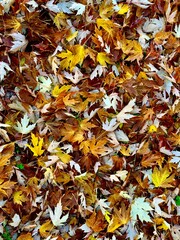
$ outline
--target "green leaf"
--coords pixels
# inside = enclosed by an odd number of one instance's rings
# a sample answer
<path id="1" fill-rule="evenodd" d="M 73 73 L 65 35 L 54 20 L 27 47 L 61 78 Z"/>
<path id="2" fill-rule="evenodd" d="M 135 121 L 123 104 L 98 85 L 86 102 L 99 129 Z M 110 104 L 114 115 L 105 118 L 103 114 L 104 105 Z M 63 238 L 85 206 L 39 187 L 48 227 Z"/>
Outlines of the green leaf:
<path id="1" fill-rule="evenodd" d="M 24 168 L 24 166 L 22 163 L 15 165 L 21 170 L 25 169 Z"/>
<path id="2" fill-rule="evenodd" d="M 176 196 L 175 201 L 177 206 L 180 206 L 180 196 L 178 196 L 180 195 Z"/>

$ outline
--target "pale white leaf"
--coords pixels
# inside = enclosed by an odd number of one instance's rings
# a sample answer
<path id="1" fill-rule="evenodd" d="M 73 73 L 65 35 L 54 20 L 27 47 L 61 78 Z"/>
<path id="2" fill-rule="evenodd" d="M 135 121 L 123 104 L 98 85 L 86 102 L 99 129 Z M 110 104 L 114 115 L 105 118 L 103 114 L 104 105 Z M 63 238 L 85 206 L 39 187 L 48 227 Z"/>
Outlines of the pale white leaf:
<path id="1" fill-rule="evenodd" d="M 18 125 L 14 126 L 14 129 L 20 133 L 25 134 L 27 134 L 31 132 L 35 127 L 36 123 L 34 124 L 29 124 L 30 120 L 27 114 L 26 112 L 21 120 L 21 124 L 18 120 L 17 123 L 17 124 Z"/>
<path id="2" fill-rule="evenodd" d="M 101 163 L 100 162 L 96 162 L 94 166 L 94 171 L 96 174 L 100 165 L 101 167 Z"/>
<path id="3" fill-rule="evenodd" d="M 154 209 L 151 207 L 149 202 L 146 202 L 144 197 L 137 197 L 139 198 L 135 198 L 135 199 L 131 206 L 131 213 L 130 211 L 131 218 L 134 222 L 135 223 L 138 219 L 138 217 L 140 221 L 143 222 L 143 221 L 148 222 L 152 222 L 151 217 L 150 219 L 149 212 Z"/>
<path id="4" fill-rule="evenodd" d="M 26 181 L 27 177 L 20 171 L 16 169 L 15 171 L 16 173 L 17 180 L 19 184 L 24 186 L 26 183 Z"/>
<path id="5" fill-rule="evenodd" d="M 119 122 L 118 124 L 115 118 L 111 119 L 110 122 L 107 118 L 106 121 L 107 122 L 103 122 L 102 127 L 105 131 L 111 132 L 115 130 L 119 125 Z"/>
<path id="6" fill-rule="evenodd" d="M 4 9 L 5 12 L 8 13 L 12 4 L 16 1 L 14 0 L 0 0 L 0 5 L 2 5 Z"/>
<path id="7" fill-rule="evenodd" d="M 9 34 L 13 39 L 13 45 L 10 50 L 10 52 L 12 52 L 13 53 L 19 51 L 17 50 L 24 51 L 28 43 L 28 41 L 26 40 L 24 35 L 18 32 L 16 33 Z"/>
<path id="8" fill-rule="evenodd" d="M 113 73 L 114 71 L 115 76 L 119 76 L 119 72 L 117 67 L 115 66 L 117 65 L 113 65 L 112 68 Z"/>
<path id="9" fill-rule="evenodd" d="M 92 231 L 86 224 L 84 224 L 80 227 L 78 228 L 80 229 L 86 233 L 88 233 Z"/>
<path id="10" fill-rule="evenodd" d="M 132 112 L 134 107 L 135 107 L 135 103 L 136 99 L 131 99 L 133 100 L 130 100 L 128 104 L 120 111 L 121 112 L 117 114 L 117 120 L 121 123 L 126 123 L 126 121 L 124 120 L 132 118 L 134 116 L 130 113 Z"/>
<path id="11" fill-rule="evenodd" d="M 172 151 L 173 156 L 170 162 L 177 164 L 179 165 L 176 167 L 180 168 L 180 151 Z"/>
<path id="12" fill-rule="evenodd" d="M 121 178 L 122 181 L 125 181 L 126 177 L 127 177 L 128 171 L 124 170 L 120 170 L 118 171 L 114 174 L 112 174 L 110 175 L 110 179 L 112 182 L 115 181 L 119 182 Z"/>
<path id="13" fill-rule="evenodd" d="M 0 63 L 0 81 L 2 81 L 9 71 L 13 71 L 12 70 L 8 64 L 2 61 Z"/>
<path id="14" fill-rule="evenodd" d="M 48 77 L 42 76 L 38 76 L 37 78 L 40 91 L 40 92 L 44 93 L 50 91 L 51 90 L 51 86 L 52 82 L 50 78 Z"/>
<path id="15" fill-rule="evenodd" d="M 91 80 L 94 79 L 94 78 L 99 76 L 100 78 L 102 74 L 106 72 L 106 71 L 105 67 L 101 66 L 102 65 L 97 65 L 96 67 L 90 75 L 90 78 Z"/>
<path id="16" fill-rule="evenodd" d="M 169 156 L 172 156 L 172 152 L 164 147 L 161 147 L 160 149 L 160 153 L 161 152 Z"/>
<path id="17" fill-rule="evenodd" d="M 170 229 L 173 239 L 174 240 L 179 240 L 180 238 L 180 225 L 174 225 L 174 227 L 173 225 L 171 229 Z"/>
<path id="18" fill-rule="evenodd" d="M 111 93 L 110 95 L 106 95 L 103 97 L 103 101 L 101 105 L 106 109 L 108 109 L 112 107 L 116 112 L 117 109 L 118 101 L 120 101 L 120 98 L 117 93 Z"/>
<path id="19" fill-rule="evenodd" d="M 38 4 L 33 0 L 28 1 L 26 4 L 29 5 L 28 9 L 30 12 L 34 12 L 35 10 L 38 6 Z"/>
<path id="20" fill-rule="evenodd" d="M 20 224 L 21 220 L 20 216 L 17 214 L 15 214 L 12 219 L 12 222 L 9 223 L 10 226 L 15 227 L 16 227 Z"/>
<path id="21" fill-rule="evenodd" d="M 153 33 L 154 36 L 156 33 L 165 29 L 165 22 L 163 18 L 158 18 L 160 19 L 155 18 L 149 19 L 148 17 L 142 28 L 144 32 L 148 33 L 152 32 L 150 33 Z"/>
<path id="22" fill-rule="evenodd" d="M 127 225 L 128 226 L 126 231 L 127 233 L 127 239 L 132 240 L 134 240 L 138 233 L 137 232 L 134 227 L 134 223 L 133 225 L 132 221 L 129 221 Z"/>
<path id="23" fill-rule="evenodd" d="M 83 75 L 78 67 L 74 67 L 73 71 L 71 72 L 73 73 L 66 72 L 68 71 L 63 71 L 64 77 L 68 79 L 75 84 L 76 84 L 81 80 L 83 79 Z"/>
<path id="24" fill-rule="evenodd" d="M 52 165 L 58 161 L 59 159 L 60 158 L 56 155 L 50 155 L 49 157 L 48 155 L 48 160 L 50 160 L 45 162 L 46 167 L 48 167 Z"/>
<path id="25" fill-rule="evenodd" d="M 73 146 L 70 144 L 65 144 L 60 148 L 63 150 L 67 153 L 69 154 L 69 153 L 73 152 Z"/>
<path id="26" fill-rule="evenodd" d="M 66 1 L 61 2 L 57 4 L 54 4 L 54 0 L 51 0 L 46 3 L 46 7 L 51 11 L 57 13 L 62 12 L 70 14 L 73 12 L 69 9 L 72 3 L 71 1 L 66 2 Z"/>
<path id="27" fill-rule="evenodd" d="M 176 24 L 174 30 L 174 34 L 176 38 L 180 38 L 180 24 Z"/>
<path id="28" fill-rule="evenodd" d="M 81 170 L 80 165 L 72 160 L 68 163 L 70 163 L 70 167 L 73 168 L 74 167 L 76 171 L 80 173 L 81 175 Z"/>
<path id="29" fill-rule="evenodd" d="M 114 147 L 120 146 L 119 145 L 119 143 L 116 136 L 115 132 L 108 132 L 107 137 L 108 135 L 108 140 L 112 145 L 113 143 Z"/>
<path id="30" fill-rule="evenodd" d="M 54 140 L 52 141 L 51 141 L 48 147 L 47 151 L 51 153 L 56 152 L 56 150 L 58 147 L 60 142 L 58 142 Z"/>
<path id="31" fill-rule="evenodd" d="M 73 2 L 70 8 L 69 9 L 73 11 L 77 11 L 76 15 L 82 15 L 84 13 L 85 9 L 85 5 L 80 3 Z"/>
<path id="32" fill-rule="evenodd" d="M 107 210 L 108 208 L 109 210 L 110 203 L 106 201 L 108 200 L 106 199 L 100 199 L 99 201 L 98 199 L 95 205 L 95 208 L 100 208 L 100 209 L 103 214 L 104 215 Z"/>
<path id="33" fill-rule="evenodd" d="M 81 45 L 82 40 L 86 38 L 90 33 L 90 31 L 88 30 L 79 30 L 78 32 L 77 39 Z"/>
<path id="34" fill-rule="evenodd" d="M 163 201 L 164 203 L 164 200 L 160 198 L 156 197 L 153 199 L 153 201 L 152 205 L 154 206 L 155 210 L 155 211 L 158 215 L 162 216 L 162 211 L 160 207 L 159 208 L 159 203 L 160 205 Z"/>
<path id="35" fill-rule="evenodd" d="M 127 191 L 122 191 L 120 192 L 120 196 L 121 196 L 126 199 L 131 199 L 131 197 L 128 193 Z"/>
<path id="36" fill-rule="evenodd" d="M 54 210 L 54 213 L 52 210 L 48 205 L 48 208 L 51 220 L 54 226 L 60 226 L 65 224 L 68 218 L 69 214 L 70 213 L 68 213 L 62 217 L 61 217 L 63 213 L 62 208 L 61 199 L 57 204 L 57 205 Z"/>
<path id="37" fill-rule="evenodd" d="M 128 136 L 121 130 L 116 130 L 115 133 L 116 136 L 118 141 L 124 142 L 128 142 L 129 140 Z"/>
<path id="38" fill-rule="evenodd" d="M 175 21 L 176 13 L 177 15 L 177 10 L 173 10 L 175 11 L 171 12 L 171 5 L 169 1 L 168 6 L 168 7 L 165 13 L 166 15 L 167 22 L 171 23 L 171 24 Z"/>
<path id="39" fill-rule="evenodd" d="M 127 0 L 127 3 L 132 3 L 139 7 L 144 9 L 148 8 L 151 4 L 154 4 L 152 3 L 148 0 Z"/>

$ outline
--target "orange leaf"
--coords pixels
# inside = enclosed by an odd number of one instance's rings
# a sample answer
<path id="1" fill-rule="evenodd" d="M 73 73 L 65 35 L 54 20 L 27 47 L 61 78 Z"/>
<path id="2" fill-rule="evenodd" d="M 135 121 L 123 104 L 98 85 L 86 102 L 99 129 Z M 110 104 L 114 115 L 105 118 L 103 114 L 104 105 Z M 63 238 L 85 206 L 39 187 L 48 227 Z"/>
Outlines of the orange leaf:
<path id="1" fill-rule="evenodd" d="M 101 211 L 100 210 L 96 213 L 97 212 L 93 212 L 89 219 L 86 220 L 86 222 L 87 226 L 91 228 L 94 232 L 99 232 L 105 229 L 106 225 L 104 217 Z"/>
<path id="2" fill-rule="evenodd" d="M 34 240 L 32 236 L 31 237 L 31 233 L 26 233 L 28 234 L 22 234 L 16 239 L 19 240 Z"/>
<path id="3" fill-rule="evenodd" d="M 115 207 L 114 209 L 114 213 L 110 222 L 107 229 L 108 232 L 114 232 L 116 229 L 125 224 L 127 224 L 130 218 L 130 208 L 125 209 L 127 208 L 125 206 L 122 202 L 121 207 L 122 208 L 118 211 Z"/>

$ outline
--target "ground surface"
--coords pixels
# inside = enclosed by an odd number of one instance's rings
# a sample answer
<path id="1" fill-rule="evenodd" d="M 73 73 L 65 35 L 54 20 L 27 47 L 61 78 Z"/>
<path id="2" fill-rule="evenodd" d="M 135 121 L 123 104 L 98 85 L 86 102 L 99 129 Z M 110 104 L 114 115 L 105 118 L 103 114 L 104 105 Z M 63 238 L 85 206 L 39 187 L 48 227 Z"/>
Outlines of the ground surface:
<path id="1" fill-rule="evenodd" d="M 178 60 L 179 48 L 180 26 L 178 22 L 178 1 L 159 0 L 105 1 L 82 1 L 0 0 L 0 181 L 0 227 L 1 239 L 35 240 L 44 239 L 48 240 L 77 239 L 99 240 L 134 239 L 170 239 L 180 240 L 180 229 L 179 225 L 180 205 L 179 180 L 180 158 L 179 148 L 180 144 L 179 59 Z"/>

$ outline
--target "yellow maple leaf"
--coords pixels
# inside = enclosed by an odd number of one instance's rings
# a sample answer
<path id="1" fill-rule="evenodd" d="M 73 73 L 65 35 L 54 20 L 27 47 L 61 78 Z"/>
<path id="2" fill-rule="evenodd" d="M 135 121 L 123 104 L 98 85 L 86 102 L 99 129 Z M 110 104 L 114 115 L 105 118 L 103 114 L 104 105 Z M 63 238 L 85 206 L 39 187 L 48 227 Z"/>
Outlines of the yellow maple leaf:
<path id="1" fill-rule="evenodd" d="M 75 38 L 78 34 L 78 31 L 73 32 L 75 33 L 70 32 L 66 38 L 67 41 L 69 42 Z"/>
<path id="2" fill-rule="evenodd" d="M 98 27 L 102 27 L 106 32 L 108 32 L 111 37 L 113 36 L 114 30 L 116 25 L 111 21 L 112 20 L 106 19 L 98 18 L 96 21 Z"/>
<path id="3" fill-rule="evenodd" d="M 53 228 L 53 225 L 50 220 L 42 224 L 40 228 L 39 227 L 39 232 L 41 236 L 41 237 L 46 238 L 49 236 L 50 232 Z"/>
<path id="4" fill-rule="evenodd" d="M 62 151 L 60 148 L 56 148 L 57 151 L 56 154 L 60 159 L 63 163 L 67 164 L 71 159 L 71 156 L 68 154 Z"/>
<path id="5" fill-rule="evenodd" d="M 148 131 L 150 133 L 158 132 L 157 131 L 157 127 L 154 125 L 150 125 Z"/>
<path id="6" fill-rule="evenodd" d="M 24 195 L 22 191 L 16 191 L 15 193 L 14 191 L 13 198 L 13 202 L 16 204 L 23 205 L 21 204 L 27 200 L 27 199 L 25 195 Z"/>
<path id="7" fill-rule="evenodd" d="M 156 228 L 162 229 L 166 231 L 169 229 L 170 229 L 170 224 L 166 222 L 163 218 L 155 218 L 154 221 L 157 225 L 160 225 Z"/>
<path id="8" fill-rule="evenodd" d="M 52 96 L 54 97 L 58 97 L 61 92 L 67 92 L 71 87 L 71 85 L 64 85 L 61 87 L 60 88 L 57 84 L 52 91 Z"/>
<path id="9" fill-rule="evenodd" d="M 71 51 L 67 50 L 66 52 L 63 52 L 57 55 L 59 57 L 63 59 L 62 61 L 61 59 L 60 65 L 62 69 L 66 69 L 72 71 L 73 71 L 74 67 L 78 64 L 82 64 L 85 57 L 85 50 L 83 46 L 79 45 L 75 45 L 71 47 Z"/>
<path id="10" fill-rule="evenodd" d="M 42 150 L 43 142 L 44 141 L 43 138 L 40 138 L 36 137 L 32 132 L 31 135 L 31 139 L 33 146 L 33 148 L 31 145 L 27 144 L 26 147 L 27 145 L 32 152 L 33 152 L 34 156 L 41 156 L 43 154 L 44 150 Z"/>
<path id="11" fill-rule="evenodd" d="M 62 12 L 61 12 L 57 13 L 57 14 L 54 18 L 54 23 L 59 30 L 61 27 L 62 26 L 66 26 L 67 25 L 66 18 L 67 20 L 67 16 Z"/>
<path id="12" fill-rule="evenodd" d="M 165 167 L 159 170 L 157 169 L 159 168 L 155 167 L 152 174 L 152 181 L 156 188 L 157 187 L 163 187 L 161 188 L 174 187 L 169 183 L 172 183 L 174 179 L 174 175 L 173 173 L 170 177 L 171 172 L 169 170 L 167 166 L 165 166 Z"/>
<path id="13" fill-rule="evenodd" d="M 116 49 L 122 49 L 123 53 L 124 53 L 129 56 L 125 59 L 128 61 L 132 61 L 136 60 L 138 61 L 142 59 L 143 57 L 143 51 L 141 46 L 139 42 L 135 40 L 131 40 L 123 38 L 125 39 L 122 40 L 117 42 L 117 46 Z"/>
<path id="14" fill-rule="evenodd" d="M 101 52 L 97 54 L 97 61 L 103 66 L 107 66 L 106 62 L 107 63 L 112 64 L 113 63 L 110 58 L 109 58 L 105 52 Z"/>
<path id="15" fill-rule="evenodd" d="M 99 14 L 102 19 L 105 19 L 111 17 L 114 11 L 112 10 L 114 10 L 113 7 L 114 7 L 112 3 L 112 2 L 105 1 L 103 2 L 99 5 Z"/>
<path id="16" fill-rule="evenodd" d="M 121 3 L 117 6 L 121 9 L 118 11 L 118 14 L 122 15 L 128 12 L 130 7 L 129 6 L 128 4 Z"/>

